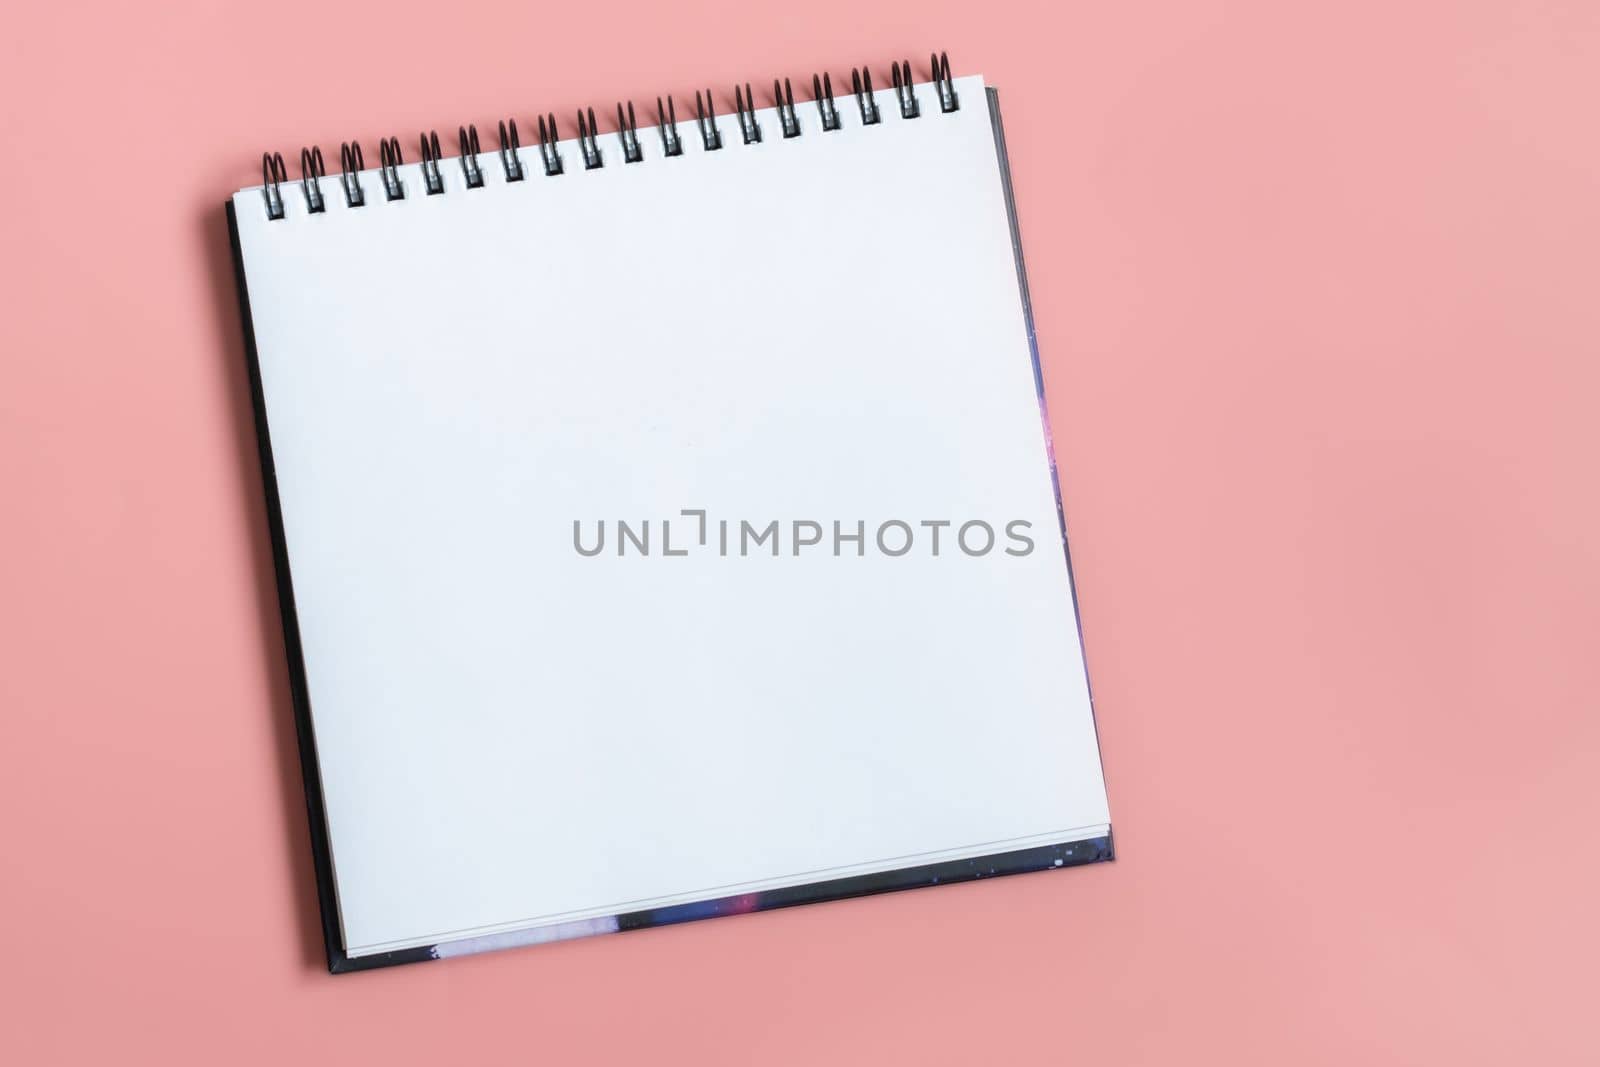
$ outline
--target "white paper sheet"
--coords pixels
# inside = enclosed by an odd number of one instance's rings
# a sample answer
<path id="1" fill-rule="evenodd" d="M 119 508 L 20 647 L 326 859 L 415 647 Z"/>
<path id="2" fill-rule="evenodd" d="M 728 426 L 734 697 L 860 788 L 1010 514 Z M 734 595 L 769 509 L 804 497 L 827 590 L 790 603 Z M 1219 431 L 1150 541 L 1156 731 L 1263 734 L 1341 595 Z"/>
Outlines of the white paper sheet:
<path id="1" fill-rule="evenodd" d="M 958 80 L 962 109 L 944 115 L 922 85 L 922 118 L 901 120 L 891 93 L 879 93 L 883 124 L 862 128 L 853 97 L 839 99 L 843 130 L 823 132 L 813 103 L 799 104 L 802 137 L 782 140 L 775 112 L 760 112 L 764 143 L 742 145 L 733 115 L 720 117 L 725 148 L 707 154 L 691 121 L 680 123 L 685 155 L 665 159 L 656 130 L 639 130 L 645 161 L 624 166 L 615 134 L 601 135 L 605 167 L 585 172 L 576 143 L 562 144 L 567 174 L 544 177 L 535 147 L 521 151 L 528 180 L 506 184 L 495 152 L 483 153 L 484 188 L 466 190 L 457 159 L 442 162 L 447 193 L 427 198 L 417 165 L 402 167 L 407 199 L 386 203 L 376 171 L 363 175 L 368 206 L 347 209 L 335 178 L 323 181 L 327 213 L 308 215 L 298 182 L 283 187 L 287 218 L 268 222 L 259 188 L 235 199 L 319 755 L 345 946 L 351 955 L 503 932 L 1103 833 L 1109 820 L 993 133 L 980 78 Z M 719 554 L 717 521 L 780 522 L 781 554 Z M 955 545 L 956 527 L 974 519 L 996 528 L 996 548 L 975 558 Z M 616 555 L 616 520 L 651 525 L 651 554 Z M 912 527 L 913 550 L 896 558 L 879 551 L 873 532 L 890 519 Z M 833 521 L 867 527 L 866 555 L 833 554 Z M 574 551 L 574 520 L 590 545 L 603 518 L 610 536 L 600 556 Z M 793 521 L 816 521 L 823 541 L 793 554 Z M 1010 521 L 1028 522 L 1033 551 L 1006 555 Z M 704 509 L 711 524 L 703 547 L 686 509 Z M 937 558 L 927 548 L 932 520 L 948 520 Z M 661 520 L 688 555 L 663 556 Z"/>

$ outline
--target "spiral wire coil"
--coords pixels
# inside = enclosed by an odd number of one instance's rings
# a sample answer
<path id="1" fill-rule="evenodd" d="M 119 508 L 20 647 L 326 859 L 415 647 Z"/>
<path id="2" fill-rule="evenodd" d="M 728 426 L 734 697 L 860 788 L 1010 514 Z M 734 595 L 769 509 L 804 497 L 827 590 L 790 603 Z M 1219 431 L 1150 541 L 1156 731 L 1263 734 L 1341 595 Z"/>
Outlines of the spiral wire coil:
<path id="1" fill-rule="evenodd" d="M 359 142 L 341 143 L 339 186 L 348 208 L 363 208 L 370 202 L 360 177 L 366 166 Z M 324 214 L 328 208 L 321 182 L 328 176 L 320 146 L 301 149 L 300 182 L 308 214 Z M 289 179 L 282 154 L 269 152 L 262 155 L 262 192 L 269 222 L 286 218 L 282 187 Z M 398 138 L 380 140 L 378 173 L 386 202 L 406 199 L 407 191 L 399 170 L 404 164 Z M 577 142 L 585 170 L 599 169 L 606 165 L 600 130 L 593 107 L 577 111 Z M 521 143 L 515 119 L 498 123 L 499 162 L 506 182 L 520 182 L 529 176 L 520 154 Z M 437 131 L 420 134 L 420 170 L 425 196 L 441 195 L 447 191 L 440 168 L 443 157 Z M 538 117 L 539 161 L 547 178 L 566 173 L 555 114 L 548 112 Z M 480 137 L 474 124 L 458 130 L 458 158 L 467 190 L 484 187 Z M 696 90 L 694 126 L 705 152 L 720 151 L 726 143 L 718 123 L 712 92 Z M 735 114 L 740 138 L 744 145 L 762 143 L 764 133 L 758 121 L 756 96 L 748 82 L 734 87 Z M 891 86 L 902 120 L 918 119 L 923 113 L 909 61 L 891 64 Z M 616 104 L 616 137 L 624 165 L 644 160 L 633 102 Z M 803 135 L 789 78 L 773 81 L 772 100 L 782 140 Z M 960 106 L 946 53 L 930 56 L 931 85 L 941 113 L 955 112 Z M 851 86 L 863 127 L 883 122 L 868 67 L 851 69 Z M 657 126 L 666 158 L 682 156 L 683 145 L 673 97 L 657 98 Z M 812 92 L 824 133 L 841 130 L 842 123 L 829 74 L 812 75 Z"/>

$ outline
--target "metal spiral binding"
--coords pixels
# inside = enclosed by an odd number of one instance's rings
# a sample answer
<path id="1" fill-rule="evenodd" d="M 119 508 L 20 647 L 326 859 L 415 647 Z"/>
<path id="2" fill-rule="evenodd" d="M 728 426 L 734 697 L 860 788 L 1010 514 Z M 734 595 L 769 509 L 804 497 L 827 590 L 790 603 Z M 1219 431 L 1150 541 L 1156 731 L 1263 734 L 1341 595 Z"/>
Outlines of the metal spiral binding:
<path id="1" fill-rule="evenodd" d="M 421 134 L 421 166 L 427 195 L 439 195 L 445 192 L 439 165 L 442 155 L 437 131 Z"/>
<path id="2" fill-rule="evenodd" d="M 735 85 L 735 99 L 738 119 L 744 144 L 748 145 L 761 142 L 762 137 L 761 129 L 754 116 L 755 104 L 753 93 L 746 82 L 742 95 L 739 87 Z M 750 101 L 746 105 L 746 98 Z"/>
<path id="3" fill-rule="evenodd" d="M 380 143 L 380 176 L 384 185 L 386 196 L 389 201 L 405 199 L 404 185 L 399 176 L 398 169 L 403 162 L 399 140 L 392 137 Z"/>
<path id="4" fill-rule="evenodd" d="M 268 221 L 274 221 L 284 218 L 284 207 L 281 194 L 281 183 L 289 180 L 281 153 L 264 153 L 262 158 L 263 194 L 266 201 Z"/>
<path id="5" fill-rule="evenodd" d="M 618 135 L 623 151 L 624 162 L 629 164 L 641 162 L 644 158 L 637 136 L 637 125 L 633 105 L 631 101 L 627 105 L 626 119 L 624 115 L 623 106 L 619 101 L 617 105 L 617 119 Z"/>
<path id="6" fill-rule="evenodd" d="M 584 112 L 581 108 L 578 113 L 578 141 L 584 158 L 585 170 L 592 170 L 602 168 L 604 161 L 597 140 L 598 127 L 593 109 L 588 108 L 586 125 Z"/>
<path id="7" fill-rule="evenodd" d="M 801 132 L 798 117 L 795 112 L 792 86 L 787 78 L 783 80 L 781 88 L 778 80 L 774 80 L 773 95 L 781 124 L 783 138 L 788 139 L 800 136 Z"/>
<path id="8" fill-rule="evenodd" d="M 508 121 L 500 121 L 498 130 L 500 146 L 499 154 L 507 183 L 522 181 L 525 177 L 518 153 L 520 141 L 515 119 L 509 119 L 509 139 L 508 137 Z"/>
<path id="9" fill-rule="evenodd" d="M 881 120 L 880 111 L 874 99 L 870 70 L 863 68 L 859 70 L 852 68 L 852 88 L 858 102 L 864 126 L 880 124 Z"/>
<path id="10" fill-rule="evenodd" d="M 909 61 L 904 61 L 901 67 L 892 65 L 892 75 L 893 87 L 899 102 L 902 118 L 913 119 L 920 117 L 920 106 L 912 87 L 912 76 Z"/>
<path id="11" fill-rule="evenodd" d="M 564 173 L 563 162 L 556 145 L 559 139 L 554 113 L 548 113 L 548 130 L 545 115 L 539 118 L 540 151 L 545 170 L 546 176 L 555 176 Z"/>
<path id="12" fill-rule="evenodd" d="M 341 143 L 341 183 L 348 207 L 354 208 L 365 206 L 365 194 L 359 178 L 360 172 L 365 169 L 363 156 L 359 143 Z"/>
<path id="13" fill-rule="evenodd" d="M 717 126 L 713 100 L 711 92 L 708 88 L 705 95 L 706 104 L 702 106 L 700 90 L 696 91 L 697 124 L 700 130 L 705 150 L 714 151 L 722 148 L 721 132 Z"/>
<path id="14" fill-rule="evenodd" d="M 361 177 L 366 165 L 359 142 L 341 143 L 339 183 L 347 208 L 363 208 L 369 204 Z M 326 214 L 328 205 L 320 183 L 327 175 L 321 147 L 313 146 L 301 150 L 300 181 L 308 214 Z M 262 193 L 269 222 L 287 216 L 282 187 L 289 179 L 281 153 L 262 154 Z M 406 200 L 406 189 L 399 170 L 404 164 L 398 138 L 380 140 L 378 176 L 387 201 Z M 515 118 L 498 122 L 499 158 L 506 183 L 523 182 L 529 175 L 520 155 L 520 136 Z M 477 127 L 470 125 L 458 127 L 459 161 L 467 189 L 483 188 L 486 180 L 480 163 L 481 145 Z M 538 117 L 539 159 L 546 178 L 565 174 L 556 117 L 553 112 Z M 420 172 L 427 196 L 446 193 L 441 167 L 443 156 L 436 130 L 420 135 Z M 764 142 L 754 94 L 748 82 L 734 87 L 735 112 L 742 144 L 756 145 Z M 695 91 L 695 126 L 705 152 L 720 151 L 724 146 L 711 90 Z M 891 83 L 901 119 L 920 119 L 922 112 L 909 60 L 891 64 Z M 664 158 L 681 157 L 685 152 L 673 96 L 657 97 L 657 126 Z M 773 81 L 772 102 L 783 140 L 803 135 L 790 78 Z M 605 162 L 594 108 L 578 109 L 578 144 L 585 170 L 601 169 Z M 616 132 L 625 165 L 644 161 L 633 101 L 616 104 Z M 946 52 L 930 54 L 931 86 L 942 114 L 959 110 L 960 103 Z M 843 124 L 829 73 L 812 75 L 812 92 L 823 132 L 841 131 Z M 881 124 L 884 119 L 875 98 L 870 68 L 851 69 L 851 86 L 863 127 Z"/>
<path id="15" fill-rule="evenodd" d="M 467 188 L 474 189 L 484 187 L 484 178 L 477 159 L 481 149 L 479 137 L 475 125 L 459 128 L 458 142 L 459 146 L 459 156 Z"/>
<path id="16" fill-rule="evenodd" d="M 819 80 L 817 75 L 813 74 L 813 88 L 814 98 L 817 104 L 824 132 L 838 131 L 841 127 L 840 120 L 835 104 L 830 75 L 824 73 Z"/>
<path id="17" fill-rule="evenodd" d="M 959 101 L 956 94 L 947 54 L 943 52 L 930 56 L 930 65 L 936 90 L 939 96 L 942 113 L 949 113 L 959 109 Z"/>
<path id="18" fill-rule="evenodd" d="M 301 154 L 302 187 L 306 198 L 309 213 L 324 213 L 327 207 L 321 193 L 320 180 L 326 173 L 323 157 L 319 147 L 313 147 L 309 149 L 303 148 Z"/>
<path id="19" fill-rule="evenodd" d="M 657 104 L 658 114 L 658 129 L 662 138 L 664 155 L 669 158 L 681 155 L 683 150 L 681 139 L 678 132 L 675 111 L 669 95 L 665 112 L 663 110 L 662 98 L 658 96 Z"/>

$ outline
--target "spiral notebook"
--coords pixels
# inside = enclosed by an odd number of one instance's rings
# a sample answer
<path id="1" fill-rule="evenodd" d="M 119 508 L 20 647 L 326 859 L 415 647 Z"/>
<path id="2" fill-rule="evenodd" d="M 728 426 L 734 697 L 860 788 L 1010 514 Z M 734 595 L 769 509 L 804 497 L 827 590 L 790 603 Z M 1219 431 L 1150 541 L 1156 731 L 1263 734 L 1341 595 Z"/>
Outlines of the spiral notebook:
<path id="1" fill-rule="evenodd" d="M 359 144 L 342 145 L 337 174 L 310 148 L 294 178 L 278 154 L 228 204 L 328 962 L 335 972 L 1110 859 L 1111 833 L 996 92 L 935 57 L 926 73 L 895 63 L 887 85 L 860 69 L 836 96 L 831 75 L 812 79 L 810 100 L 783 81 L 759 102 L 747 86 L 654 105 L 575 117 L 501 122 L 486 149 L 475 128 L 410 146 L 384 140 L 371 169 Z"/>

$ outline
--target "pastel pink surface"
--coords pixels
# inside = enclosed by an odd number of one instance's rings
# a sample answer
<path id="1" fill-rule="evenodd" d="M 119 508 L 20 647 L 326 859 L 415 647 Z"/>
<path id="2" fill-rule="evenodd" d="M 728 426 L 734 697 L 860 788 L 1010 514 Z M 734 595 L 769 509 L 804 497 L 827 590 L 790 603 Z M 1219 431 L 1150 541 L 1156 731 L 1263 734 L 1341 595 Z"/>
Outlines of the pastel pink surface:
<path id="1" fill-rule="evenodd" d="M 1600 446 L 1600 6 L 1578 3 L 1356 3 L 1311 12 L 1275 3 L 1128 5 L 889 2 L 554 5 L 343 0 L 305 5 L 35 5 L 0 16 L 0 247 L 0 730 L 4 731 L 0 1056 L 12 1062 L 253 1062 L 980 1063 L 1593 1063 L 1600 750 L 1600 508 L 1593 465 Z M 324 974 L 222 201 L 256 176 L 260 151 L 383 137 L 594 105 L 766 79 L 925 57 L 935 47 L 1002 92 L 1120 856 L 1113 865 L 811 907 L 354 976 Z"/>

